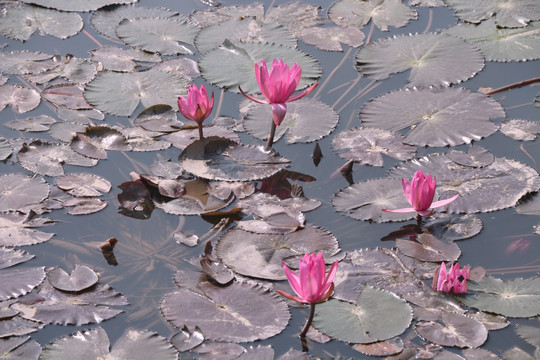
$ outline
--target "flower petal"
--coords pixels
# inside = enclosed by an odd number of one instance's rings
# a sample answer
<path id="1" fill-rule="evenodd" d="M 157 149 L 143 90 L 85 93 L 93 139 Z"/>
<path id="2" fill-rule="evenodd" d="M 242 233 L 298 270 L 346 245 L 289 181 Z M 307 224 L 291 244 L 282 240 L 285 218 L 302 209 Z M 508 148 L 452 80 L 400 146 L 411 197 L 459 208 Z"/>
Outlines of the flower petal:
<path id="1" fill-rule="evenodd" d="M 459 193 L 454 196 L 450 198 L 442 200 L 437 201 L 432 203 L 430 207 L 431 208 L 436 208 L 441 207 L 450 203 L 457 199 L 457 198 L 459 195 Z"/>
<path id="2" fill-rule="evenodd" d="M 318 82 L 315 83 L 308 88 L 304 90 L 296 95 L 292 96 L 293 97 L 288 98 L 287 102 L 289 102 L 297 100 L 309 94 L 318 86 Z"/>
<path id="3" fill-rule="evenodd" d="M 272 112 L 273 120 L 277 127 L 278 126 L 279 126 L 283 120 L 286 114 L 287 108 L 286 104 L 282 103 L 283 104 L 272 104 Z"/>

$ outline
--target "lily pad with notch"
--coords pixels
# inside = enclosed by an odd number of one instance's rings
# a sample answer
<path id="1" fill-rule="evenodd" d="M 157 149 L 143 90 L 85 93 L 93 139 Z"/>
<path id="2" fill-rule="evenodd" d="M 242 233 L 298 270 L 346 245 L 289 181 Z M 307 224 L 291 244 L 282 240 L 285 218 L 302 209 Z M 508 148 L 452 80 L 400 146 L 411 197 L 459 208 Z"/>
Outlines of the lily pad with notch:
<path id="1" fill-rule="evenodd" d="M 202 332 L 198 326 L 194 327 L 193 331 L 189 331 L 188 327 L 184 326 L 181 331 L 173 334 L 170 339 L 170 343 L 180 352 L 184 352 L 192 349 L 201 344 L 204 340 L 204 336 Z"/>
<path id="2" fill-rule="evenodd" d="M 69 274 L 59 267 L 55 267 L 48 272 L 48 281 L 58 290 L 69 292 L 78 292 L 89 288 L 97 283 L 99 279 L 97 274 L 90 268 L 86 266 L 77 264 L 70 274 Z"/>
<path id="3" fill-rule="evenodd" d="M 355 303 L 351 303 L 333 299 L 318 305 L 316 314 L 313 321 L 313 326 L 323 333 L 341 341 L 356 343 L 371 343 L 392 338 L 402 333 L 410 326 L 412 319 L 412 309 L 406 302 L 393 293 L 367 286 L 362 289 Z"/>
<path id="4" fill-rule="evenodd" d="M 93 159 L 106 159 L 107 155 L 106 150 L 130 151 L 132 147 L 128 144 L 126 139 L 120 131 L 108 126 L 88 126 L 84 133 L 77 133 L 76 135 L 71 141 L 70 145 L 73 150 L 80 154 Z"/>
<path id="5" fill-rule="evenodd" d="M 354 47 L 362 45 L 365 36 L 359 29 L 352 27 L 346 27 L 340 26 L 338 27 L 310 27 L 303 29 L 300 35 L 303 41 L 308 44 L 313 45 L 322 50 L 331 51 L 343 51 L 342 43 Z"/>
<path id="6" fill-rule="evenodd" d="M 94 174 L 84 173 L 75 173 L 62 176 L 56 178 L 56 185 L 61 189 L 66 191 L 73 196 L 83 196 L 87 197 L 92 196 L 99 196 L 110 191 L 111 189 L 111 183 L 103 177 Z"/>
<path id="7" fill-rule="evenodd" d="M 20 131 L 35 132 L 43 132 L 49 130 L 50 125 L 56 123 L 56 120 L 46 115 L 39 115 L 39 116 L 22 119 L 13 120 L 6 123 L 4 125 L 12 129 Z"/>
<path id="8" fill-rule="evenodd" d="M 453 146 L 466 143 L 486 137 L 494 133 L 499 127 L 489 119 L 503 117 L 505 113 L 501 105 L 490 97 L 480 93 L 475 93 L 463 88 L 444 88 L 442 89 L 414 89 L 396 91 L 385 94 L 369 102 L 361 109 L 359 116 L 363 126 L 383 129 L 395 132 L 400 130 L 412 128 L 406 136 L 404 143 L 419 146 Z M 401 114 L 396 118 L 394 114 Z"/>
<path id="9" fill-rule="evenodd" d="M 181 150 L 183 150 L 192 143 L 200 138 L 198 131 L 197 126 L 185 126 L 182 130 L 171 132 L 168 134 L 162 136 L 163 139 L 171 143 L 175 147 Z M 218 137 L 228 139 L 234 142 L 240 143 L 240 138 L 236 132 L 219 126 L 212 125 L 212 126 L 203 126 L 204 135 L 206 138 L 213 137 Z"/>
<path id="10" fill-rule="evenodd" d="M 280 156 L 272 150 L 268 151 L 261 147 L 252 146 L 240 144 L 224 138 L 212 137 L 207 137 L 201 140 L 198 140 L 187 146 L 179 157 L 179 162 L 183 169 L 199 177 L 211 180 L 236 181 L 241 181 L 256 180 L 266 178 L 289 166 L 289 160 Z"/>
<path id="11" fill-rule="evenodd" d="M 4 211 L 0 213 L 0 246 L 23 246 L 36 244 L 47 241 L 55 234 L 40 231 L 32 228 L 53 224 L 54 221 L 44 218 L 39 218 L 31 211 L 27 214 L 20 212 L 9 211 L 9 212 Z"/>
<path id="12" fill-rule="evenodd" d="M 269 338 L 281 332 L 288 323 L 290 315 L 286 303 L 274 293 L 256 284 L 244 282 L 236 282 L 226 287 L 220 287 L 207 283 L 202 283 L 198 286 L 203 293 L 198 293 L 182 288 L 165 296 L 161 305 L 162 314 L 172 325 L 181 328 L 186 325 L 190 328 L 198 325 L 206 339 L 235 342 L 246 342 Z"/>
<path id="13" fill-rule="evenodd" d="M 451 84 L 456 84 L 471 78 L 484 67 L 484 56 L 476 47 L 459 38 L 445 34 L 433 33 L 404 35 L 382 39 L 360 48 L 355 55 L 356 68 L 361 74 L 376 80 L 386 79 L 393 74 L 402 72 L 411 69 L 408 87 L 413 88 L 427 88 L 431 86 L 447 87 Z"/>
<path id="14" fill-rule="evenodd" d="M 42 177 L 30 177 L 27 175 L 19 173 L 18 173 L 0 175 L 0 211 L 18 210 L 19 209 L 29 205 L 39 203 L 45 199 L 46 199 L 49 194 L 50 188 L 47 182 Z"/>
<path id="15" fill-rule="evenodd" d="M 19 297 L 26 294 L 31 291 L 45 279 L 45 267 L 20 267 L 9 269 L 10 267 L 27 261 L 34 257 L 34 256 L 20 250 L 0 248 L 0 282 L 2 286 L 0 289 L 0 301 L 4 301 L 10 299 Z"/>
<path id="16" fill-rule="evenodd" d="M 404 255 L 415 258 L 421 261 L 436 262 L 446 261 L 449 262 L 456 261 L 461 254 L 461 251 L 455 243 L 451 242 L 445 242 L 438 239 L 434 236 L 430 234 L 420 234 L 416 237 L 416 241 L 400 239 L 396 240 L 396 246 Z"/>
<path id="17" fill-rule="evenodd" d="M 91 110 L 92 107 L 83 96 L 84 86 L 78 84 L 64 83 L 60 83 L 48 87 L 41 92 L 41 97 L 55 105 L 55 106 L 73 110 Z"/>
<path id="18" fill-rule="evenodd" d="M 486 149 L 476 145 L 471 145 L 469 149 L 467 154 L 461 151 L 456 150 L 452 150 L 448 153 L 448 157 L 457 164 L 469 167 L 482 167 L 490 165 L 494 161 L 495 157 L 492 153 L 487 150 Z"/>
<path id="19" fill-rule="evenodd" d="M 133 125 L 139 126 L 149 131 L 164 132 L 172 132 L 180 130 L 184 124 L 178 120 L 176 113 L 170 105 L 157 104 L 159 105 L 154 105 L 144 110 L 140 113 L 137 116 L 133 121 Z"/>
<path id="20" fill-rule="evenodd" d="M 0 52 L 0 73 L 7 74 L 35 74 L 40 73 L 52 69 L 57 66 L 52 60 L 52 55 L 47 54 L 40 52 L 23 51 Z"/>
<path id="21" fill-rule="evenodd" d="M 17 84 L 0 85 L 0 112 L 7 106 L 10 105 L 13 110 L 17 113 L 24 113 L 34 109 L 40 104 L 41 100 L 39 93 L 36 90 L 24 87 Z"/>
<path id="22" fill-rule="evenodd" d="M 113 71 L 124 72 L 132 72 L 136 70 L 136 68 L 140 66 L 137 62 L 160 62 L 161 58 L 159 55 L 135 49 L 125 49 L 114 46 L 104 46 L 90 51 L 91 55 L 91 60 L 96 63 L 100 63 L 104 69 Z"/>

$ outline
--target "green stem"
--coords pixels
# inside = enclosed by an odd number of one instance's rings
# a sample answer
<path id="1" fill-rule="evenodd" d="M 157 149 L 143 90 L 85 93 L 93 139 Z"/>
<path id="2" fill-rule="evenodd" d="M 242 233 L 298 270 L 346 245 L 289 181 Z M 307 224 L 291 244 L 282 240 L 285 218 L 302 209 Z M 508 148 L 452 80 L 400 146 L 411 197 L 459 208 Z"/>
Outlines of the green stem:
<path id="1" fill-rule="evenodd" d="M 310 312 L 307 320 L 303 327 L 301 332 L 300 335 L 301 338 L 305 338 L 313 319 L 315 311 L 315 303 L 310 303 Z"/>
<path id="2" fill-rule="evenodd" d="M 275 134 L 276 129 L 276 125 L 272 119 L 271 124 L 271 126 L 266 146 L 266 150 L 270 150 L 272 147 L 273 142 Z"/>

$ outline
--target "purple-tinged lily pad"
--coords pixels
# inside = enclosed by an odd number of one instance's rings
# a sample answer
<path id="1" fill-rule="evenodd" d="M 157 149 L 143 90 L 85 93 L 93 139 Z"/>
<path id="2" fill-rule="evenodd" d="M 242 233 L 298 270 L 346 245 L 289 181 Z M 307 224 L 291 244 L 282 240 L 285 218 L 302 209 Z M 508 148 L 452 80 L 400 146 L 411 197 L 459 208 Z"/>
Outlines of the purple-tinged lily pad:
<path id="1" fill-rule="evenodd" d="M 272 280 L 286 280 L 282 264 L 283 260 L 297 259 L 307 253 L 322 252 L 327 259 L 337 254 L 340 250 L 337 239 L 329 232 L 313 225 L 307 224 L 303 229 L 287 234 L 258 234 L 234 228 L 223 234 L 216 244 L 215 250 L 218 257 L 226 265 L 234 271 L 243 275 Z"/>
<path id="2" fill-rule="evenodd" d="M 48 280 L 52 286 L 59 290 L 70 292 L 78 292 L 89 288 L 97 283 L 99 279 L 97 274 L 93 270 L 86 266 L 80 265 L 76 265 L 70 274 L 66 273 L 63 269 L 56 267 L 48 272 Z"/>
<path id="3" fill-rule="evenodd" d="M 30 177 L 27 175 L 20 173 L 15 173 L 13 174 L 5 174 L 0 176 L 0 211 L 17 210 L 26 206 L 38 203 L 46 199 L 49 194 L 50 188 L 46 181 L 40 177 Z"/>
<path id="4" fill-rule="evenodd" d="M 376 166 L 383 166 L 383 154 L 398 160 L 407 160 L 413 158 L 416 152 L 416 147 L 410 145 L 404 144 L 405 137 L 397 133 L 375 128 L 365 128 L 361 127 L 343 132 L 335 137 L 332 142 L 333 150 L 342 158 L 348 160 L 352 159 L 357 162 L 362 164 Z"/>
<path id="5" fill-rule="evenodd" d="M 225 287 L 219 287 L 205 282 L 198 286 L 205 294 L 196 293 L 185 288 L 166 295 L 161 306 L 163 316 L 173 325 L 180 328 L 184 326 L 190 327 L 199 326 L 205 338 L 221 341 L 240 342 L 246 342 L 269 338 L 281 332 L 287 324 L 290 316 L 287 305 L 276 294 L 265 289 L 259 285 L 241 282 L 237 282 Z"/>
<path id="6" fill-rule="evenodd" d="M 170 343 L 180 352 L 184 352 L 190 350 L 199 345 L 204 341 L 204 336 L 198 326 L 194 327 L 193 331 L 189 331 L 189 330 L 185 325 L 181 330 L 181 331 L 173 334 L 170 339 Z"/>
<path id="7" fill-rule="evenodd" d="M 403 141 L 408 144 L 420 146 L 453 146 L 467 143 L 490 135 L 498 129 L 497 125 L 490 121 L 491 118 L 505 117 L 504 111 L 499 103 L 484 94 L 471 92 L 463 88 L 442 88 L 444 89 L 401 90 L 385 94 L 366 104 L 359 113 L 360 119 L 364 127 L 374 127 L 392 131 L 412 128 Z M 394 114 L 401 114 L 396 118 Z"/>
<path id="8" fill-rule="evenodd" d="M 46 115 L 41 115 L 36 117 L 30 117 L 25 119 L 21 119 L 13 120 L 9 122 L 5 123 L 5 126 L 15 130 L 21 131 L 36 132 L 43 132 L 49 130 L 50 125 L 54 124 L 57 121 Z"/>
<path id="9" fill-rule="evenodd" d="M 221 138 L 211 137 L 196 141 L 184 149 L 179 158 L 179 162 L 183 169 L 197 176 L 207 179 L 213 180 L 236 181 L 242 181 L 262 179 L 270 176 L 285 168 L 289 165 L 289 161 L 273 151 L 274 150 L 267 151 L 260 147 L 239 144 L 227 139 Z"/>
<path id="10" fill-rule="evenodd" d="M 13 266 L 17 264 L 23 263 L 33 258 L 35 256 L 30 254 L 25 251 L 13 249 L 8 249 L 0 246 L 0 269 L 4 269 Z"/>
<path id="11" fill-rule="evenodd" d="M 438 239 L 434 236 L 430 234 L 421 234 L 415 237 L 417 241 L 406 240 L 400 239 L 396 240 L 396 246 L 404 255 L 415 258 L 421 261 L 434 262 L 438 262 L 445 261 L 450 262 L 455 261 L 460 257 L 461 252 L 458 246 L 452 242 L 445 242 Z"/>
<path id="12" fill-rule="evenodd" d="M 220 199 L 225 200 L 231 196 L 231 192 L 237 198 L 242 199 L 247 197 L 251 195 L 255 192 L 256 188 L 252 182 L 225 182 L 222 181 L 218 182 L 212 182 L 210 187 L 208 190 L 210 194 Z"/>
<path id="13" fill-rule="evenodd" d="M 333 299 L 317 305 L 317 311 L 312 325 L 323 333 L 336 339 L 343 341 L 355 343 L 371 343 L 392 338 L 402 333 L 410 326 L 412 318 L 412 309 L 406 302 L 393 293 L 366 286 L 362 290 L 355 302 L 351 303 Z"/>
<path id="14" fill-rule="evenodd" d="M 300 35 L 302 40 L 308 44 L 313 45 L 322 50 L 331 51 L 343 51 L 341 44 L 342 43 L 346 44 L 352 47 L 359 47 L 363 42 L 365 36 L 359 29 L 352 27 L 309 27 L 302 30 Z"/>
<path id="15" fill-rule="evenodd" d="M 90 167 L 95 166 L 99 160 L 89 158 L 78 153 L 72 150 L 69 145 L 44 142 L 37 140 L 29 144 L 24 144 L 17 154 L 17 158 L 21 166 L 28 170 L 40 175 L 55 176 L 64 175 L 63 165 L 66 164 Z"/>
<path id="16" fill-rule="evenodd" d="M 17 267 L 12 269 L 0 269 L 0 301 L 18 297 L 26 294 L 31 291 L 37 286 L 42 283 L 46 275 L 44 267 L 39 267 L 21 268 Z"/>
<path id="17" fill-rule="evenodd" d="M 287 111 L 284 119 L 280 126 L 276 128 L 274 141 L 279 140 L 283 135 L 287 134 L 287 143 L 304 143 L 318 140 L 332 132 L 335 128 L 339 119 L 339 115 L 331 108 L 327 105 L 317 100 L 306 98 L 287 104 Z M 266 140 L 268 136 L 268 122 L 260 119 L 272 119 L 272 107 L 267 104 L 258 104 L 253 102 L 242 110 L 245 111 L 243 125 L 249 134 L 259 139 Z"/>
<path id="18" fill-rule="evenodd" d="M 79 332 L 55 340 L 44 348 L 40 358 L 44 360 L 68 360 L 72 359 L 85 360 L 92 360 L 101 358 L 142 360 L 147 359 L 174 360 L 178 359 L 178 355 L 176 351 L 166 339 L 154 332 L 147 330 L 128 329 L 118 340 L 111 350 L 109 350 L 110 344 L 108 336 L 103 328 L 98 327 L 93 329 Z"/>
<path id="19" fill-rule="evenodd" d="M 41 92 L 41 97 L 59 107 L 74 110 L 90 110 L 92 107 L 83 96 L 84 88 L 81 84 L 62 83 L 48 87 Z"/>
<path id="20" fill-rule="evenodd" d="M 34 74 L 46 71 L 55 67 L 56 65 L 51 59 L 53 55 L 45 54 L 40 52 L 20 51 L 13 51 L 11 52 L 0 52 L 0 73 L 7 74 Z"/>
<path id="21" fill-rule="evenodd" d="M 154 209 L 154 204 L 152 200 L 150 192 L 144 182 L 140 179 L 132 181 L 125 182 L 117 186 L 123 191 L 117 197 L 120 204 L 120 212 L 121 214 L 139 219 L 149 219 Z"/>
<path id="22" fill-rule="evenodd" d="M 86 109 L 74 110 L 60 107 L 56 109 L 58 117 L 68 122 L 76 123 L 81 124 L 91 124 L 94 120 L 103 121 L 105 116 L 102 112 L 96 109 L 84 110 Z M 69 142 L 70 139 L 65 142 Z"/>
<path id="23" fill-rule="evenodd" d="M 239 344 L 226 342 L 206 342 L 201 344 L 197 347 L 191 350 L 195 353 L 198 353 L 197 359 L 204 360 L 230 360 L 239 359 L 239 356 L 245 352 L 245 348 Z"/>
<path id="24" fill-rule="evenodd" d="M 87 59 L 74 57 L 68 54 L 64 57 L 57 55 L 53 56 L 53 60 L 56 65 L 54 68 L 39 74 L 32 74 L 26 75 L 26 79 L 33 83 L 42 84 L 49 82 L 58 77 L 62 77 L 76 84 L 85 84 L 94 78 L 97 72 L 96 66 Z"/>
<path id="25" fill-rule="evenodd" d="M 98 9 L 109 5 L 120 4 L 124 4 L 137 2 L 139 0 L 74 0 L 67 2 L 60 0 L 23 0 L 24 3 L 31 4 L 63 11 L 82 12 L 86 12 Z"/>
<path id="26" fill-rule="evenodd" d="M 86 173 L 75 173 L 61 176 L 56 178 L 56 185 L 61 189 L 66 191 L 70 194 L 74 196 L 88 197 L 99 196 L 110 191 L 111 189 L 111 183 L 103 177 L 97 175 Z"/>
<path id="27" fill-rule="evenodd" d="M 485 349 L 479 348 L 465 348 L 467 349 L 463 349 L 463 354 L 467 360 L 500 360 L 500 357 L 493 353 Z M 505 359 L 510 360 L 509 358 L 505 358 Z"/>
<path id="28" fill-rule="evenodd" d="M 322 23 L 322 18 L 319 12 L 321 11 L 321 7 L 315 4 L 307 4 L 300 1 L 293 2 L 285 3 L 274 7 L 270 7 L 262 20 L 267 23 L 278 23 L 284 26 L 297 37 L 299 36 L 303 29 L 315 26 Z"/>
<path id="29" fill-rule="evenodd" d="M 0 320 L 0 338 L 3 338 L 15 336 L 19 336 L 34 332 L 42 328 L 44 325 L 36 322 L 27 320 L 19 316 L 15 316 L 18 312 L 14 310 L 15 314 L 7 317 Z M 0 301 L 0 309 L 4 308 Z"/>
<path id="30" fill-rule="evenodd" d="M 430 321 L 421 321 L 416 324 L 415 329 L 419 336 L 433 343 L 445 346 L 453 346 L 463 348 L 475 348 L 480 346 L 487 340 L 488 332 L 486 328 L 478 321 L 465 315 L 451 312 L 442 311 L 440 322 Z"/>
<path id="31" fill-rule="evenodd" d="M 469 149 L 467 154 L 461 151 L 456 150 L 452 150 L 448 153 L 448 157 L 457 164 L 462 165 L 468 167 L 482 167 L 490 165 L 494 160 L 495 158 L 493 154 L 487 150 L 479 146 L 471 145 Z"/>
<path id="32" fill-rule="evenodd" d="M 150 131 L 163 132 L 172 132 L 180 130 L 184 124 L 178 120 L 176 113 L 171 106 L 167 105 L 159 104 L 150 107 L 144 110 L 133 120 L 133 124 Z"/>
<path id="33" fill-rule="evenodd" d="M 49 240 L 54 234 L 31 229 L 33 227 L 37 227 L 52 224 L 53 221 L 43 218 L 38 218 L 32 213 L 26 214 L 18 212 L 0 212 L 0 246 L 18 246 L 31 245 L 43 242 Z"/>
<path id="34" fill-rule="evenodd" d="M 484 56 L 478 48 L 459 38 L 445 34 L 435 33 L 425 33 L 423 34 L 411 34 L 385 38 L 360 48 L 355 55 L 356 69 L 363 75 L 378 80 L 386 79 L 393 74 L 402 72 L 411 69 L 408 87 L 426 88 L 432 86 L 441 86 L 445 87 L 462 82 L 472 77 L 484 67 Z"/>
<path id="35" fill-rule="evenodd" d="M 536 347 L 537 349 L 540 348 L 540 327 L 538 326 L 533 326 L 522 324 L 521 324 L 517 327 L 516 332 L 520 337 L 521 338 L 528 343 Z"/>
<path id="36" fill-rule="evenodd" d="M 123 49 L 119 47 L 111 46 L 104 46 L 90 51 L 91 55 L 91 60 L 95 63 L 100 63 L 104 69 L 119 72 L 134 72 L 138 66 L 136 61 L 143 62 L 159 62 L 162 58 L 158 55 L 135 49 Z"/>
<path id="37" fill-rule="evenodd" d="M 15 112 L 20 113 L 24 113 L 29 111 L 35 108 L 40 104 L 41 100 L 39 93 L 33 89 L 23 87 L 19 85 L 13 84 L 9 84 L 5 85 L 0 85 L 0 111 L 4 109 L 9 104 Z"/>
<path id="38" fill-rule="evenodd" d="M 246 18 L 250 17 L 262 19 L 265 13 L 264 4 L 260 3 L 256 3 L 245 5 L 223 6 L 211 8 L 203 10 L 195 10 L 190 16 L 189 20 L 198 26 L 202 28 L 225 21 L 242 17 Z"/>
<path id="39" fill-rule="evenodd" d="M 12 337 L 5 339 L 0 339 L 0 353 L 4 359 L 13 360 L 37 360 L 42 350 L 40 344 L 33 340 L 29 337 Z"/>
<path id="40" fill-rule="evenodd" d="M 3 161 L 10 157 L 13 151 L 13 150 L 7 139 L 0 137 L 0 161 Z"/>
<path id="41" fill-rule="evenodd" d="M 180 131 L 176 131 L 162 136 L 163 139 L 171 143 L 175 147 L 181 150 L 183 150 L 195 141 L 199 139 L 198 129 L 195 126 L 190 128 L 186 128 Z M 240 142 L 240 138 L 234 131 L 218 126 L 205 126 L 203 131 L 205 137 L 218 137 L 228 139 L 235 142 Z"/>
<path id="42" fill-rule="evenodd" d="M 372 356 L 389 356 L 396 355 L 402 352 L 404 348 L 403 340 L 399 337 L 395 337 L 393 338 L 368 344 L 357 344 L 352 347 L 355 350 L 364 354 Z"/>
<path id="43" fill-rule="evenodd" d="M 255 347 L 250 345 L 241 356 L 236 359 L 240 360 L 274 360 L 274 356 L 275 354 L 274 350 L 271 345 L 259 345 Z"/>
<path id="44" fill-rule="evenodd" d="M 173 58 L 170 58 L 160 62 L 152 66 L 152 70 L 156 70 L 170 73 L 185 79 L 190 82 L 194 79 L 200 76 L 199 68 L 197 62 L 188 58 L 177 57 Z"/>
<path id="45" fill-rule="evenodd" d="M 540 122 L 536 121 L 519 120 L 508 120 L 501 123 L 500 131 L 505 135 L 515 140 L 526 141 L 531 141 L 535 140 L 538 134 L 540 134 Z"/>
<path id="46" fill-rule="evenodd" d="M 123 311 L 109 307 L 127 305 L 127 301 L 125 297 L 112 289 L 109 285 L 99 283 L 89 290 L 78 293 L 71 293 L 63 292 L 54 288 L 48 281 L 44 281 L 33 293 L 28 295 L 34 301 L 20 302 L 12 305 L 12 308 L 19 311 L 21 316 L 26 319 L 41 322 L 48 324 L 58 324 L 67 325 L 71 324 L 79 326 L 84 324 L 97 323 L 114 317 Z"/>
<path id="47" fill-rule="evenodd" d="M 132 149 L 121 132 L 108 126 L 89 126 L 84 133 L 77 133 L 71 142 L 71 148 L 78 153 L 85 156 L 96 159 L 106 159 L 107 157 L 106 150 L 128 151 Z"/>
<path id="48" fill-rule="evenodd" d="M 483 226 L 482 220 L 478 216 L 471 214 L 467 214 L 457 217 L 451 217 L 445 214 L 436 214 L 426 218 L 424 224 L 423 224 L 432 235 L 443 241 L 456 241 L 470 238 L 477 234 L 482 230 Z"/>
<path id="49" fill-rule="evenodd" d="M 72 197 L 74 198 L 67 199 L 62 202 L 63 207 L 72 207 L 68 212 L 68 214 L 73 215 L 84 215 L 94 213 L 100 211 L 106 207 L 108 203 L 107 202 L 97 198 L 81 197 Z"/>

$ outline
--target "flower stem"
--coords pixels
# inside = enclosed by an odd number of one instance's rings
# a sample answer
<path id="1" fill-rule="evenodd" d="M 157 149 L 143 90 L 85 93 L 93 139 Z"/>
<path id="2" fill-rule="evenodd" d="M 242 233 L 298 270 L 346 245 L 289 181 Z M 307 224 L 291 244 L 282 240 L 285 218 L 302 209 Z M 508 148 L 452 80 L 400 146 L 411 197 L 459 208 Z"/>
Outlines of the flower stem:
<path id="1" fill-rule="evenodd" d="M 266 149 L 269 150 L 273 147 L 272 146 L 274 139 L 276 129 L 276 125 L 272 119 L 271 124 L 271 126 L 268 138 L 267 140 Z"/>
<path id="2" fill-rule="evenodd" d="M 421 227 L 422 219 L 422 217 L 419 213 L 416 218 L 418 228 L 419 227 Z"/>
<path id="3" fill-rule="evenodd" d="M 523 81 L 509 85 L 496 89 L 486 92 L 487 95 L 492 95 L 501 92 L 511 89 L 523 86 L 537 82 L 540 82 L 540 78 L 538 77 L 534 78 Z"/>
<path id="4" fill-rule="evenodd" d="M 203 128 L 202 124 L 198 124 L 198 128 L 199 138 L 201 140 L 204 138 L 203 133 Z"/>
<path id="5" fill-rule="evenodd" d="M 302 338 L 305 338 L 313 319 L 315 311 L 315 303 L 310 303 L 310 312 L 307 320 L 300 334 L 301 339 Z"/>

